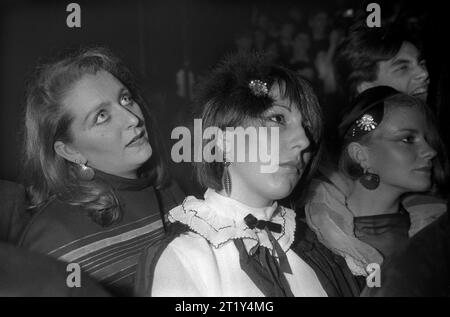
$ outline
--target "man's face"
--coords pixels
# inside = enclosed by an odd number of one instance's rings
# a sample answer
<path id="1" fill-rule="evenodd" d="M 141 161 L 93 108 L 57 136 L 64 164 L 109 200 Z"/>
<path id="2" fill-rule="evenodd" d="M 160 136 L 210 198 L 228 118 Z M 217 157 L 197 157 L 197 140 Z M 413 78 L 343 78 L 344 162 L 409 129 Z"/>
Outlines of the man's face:
<path id="1" fill-rule="evenodd" d="M 407 94 L 421 97 L 422 99 L 426 99 L 429 81 L 428 74 L 425 63 L 416 47 L 412 44 L 408 42 L 404 42 L 396 56 L 386 61 L 379 62 L 379 67 L 377 79 L 372 82 L 364 82 L 359 87 L 359 93 L 369 88 L 382 85 L 392 87 L 399 91 Z"/>

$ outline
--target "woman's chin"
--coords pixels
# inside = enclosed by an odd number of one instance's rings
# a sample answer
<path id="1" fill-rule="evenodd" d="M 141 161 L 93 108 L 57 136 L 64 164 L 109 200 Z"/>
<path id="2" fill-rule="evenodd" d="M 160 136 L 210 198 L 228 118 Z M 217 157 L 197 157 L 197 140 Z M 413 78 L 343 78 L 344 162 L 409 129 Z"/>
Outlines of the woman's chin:
<path id="1" fill-rule="evenodd" d="M 425 182 L 423 183 L 415 185 L 412 191 L 415 192 L 425 192 L 430 190 L 431 188 L 431 182 Z"/>
<path id="2" fill-rule="evenodd" d="M 286 182 L 277 186 L 271 186 L 268 192 L 269 195 L 272 200 L 279 200 L 285 198 L 290 195 L 290 194 L 293 190 L 295 186 L 295 184 L 291 184 L 290 182 Z"/>
<path id="3" fill-rule="evenodd" d="M 411 181 L 407 184 L 405 184 L 404 189 L 405 192 L 411 192 L 409 193 L 420 192 L 425 192 L 431 189 L 432 186 L 431 181 L 425 180 L 417 180 L 415 181 Z"/>
<path id="4" fill-rule="evenodd" d="M 136 163 L 144 164 L 142 163 L 144 163 L 151 158 L 152 154 L 152 149 L 150 145 L 150 144 L 147 143 L 147 144 L 137 149 L 137 150 L 135 153 L 131 154 L 134 161 L 135 159 Z"/>

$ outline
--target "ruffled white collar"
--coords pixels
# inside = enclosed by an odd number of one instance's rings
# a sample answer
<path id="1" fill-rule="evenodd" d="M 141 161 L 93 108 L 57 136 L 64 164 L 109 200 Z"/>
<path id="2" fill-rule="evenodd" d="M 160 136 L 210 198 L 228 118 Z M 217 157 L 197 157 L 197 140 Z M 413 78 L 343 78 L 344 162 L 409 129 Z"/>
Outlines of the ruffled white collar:
<path id="1" fill-rule="evenodd" d="M 258 246 L 263 246 L 273 251 L 272 244 L 265 230 L 251 229 L 245 224 L 244 217 L 251 213 L 259 220 L 269 220 L 282 226 L 281 233 L 272 232 L 273 237 L 277 240 L 283 250 L 288 251 L 294 240 L 295 228 L 295 211 L 282 207 L 279 208 L 276 202 L 271 206 L 263 208 L 253 208 L 235 200 L 219 194 L 212 189 L 208 189 L 205 193 L 204 200 L 200 200 L 192 196 L 187 197 L 181 205 L 171 210 L 168 217 L 170 222 L 179 222 L 187 225 L 190 229 L 203 237 L 215 248 L 219 248 L 234 239 L 242 239 L 246 248 L 250 252 Z M 272 214 L 271 219 L 266 219 L 269 214 Z"/>

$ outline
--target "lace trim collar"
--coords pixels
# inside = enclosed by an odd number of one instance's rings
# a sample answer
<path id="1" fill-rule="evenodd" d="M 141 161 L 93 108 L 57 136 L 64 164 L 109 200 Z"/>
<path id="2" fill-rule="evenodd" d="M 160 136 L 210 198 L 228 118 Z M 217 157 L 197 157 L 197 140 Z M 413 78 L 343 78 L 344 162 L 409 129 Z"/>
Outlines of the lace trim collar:
<path id="1" fill-rule="evenodd" d="M 288 251 L 294 240 L 295 226 L 295 214 L 293 210 L 282 207 L 278 208 L 277 203 L 265 208 L 252 208 L 230 198 L 222 196 L 211 189 L 208 189 L 205 194 L 205 200 L 200 200 L 192 196 L 187 197 L 181 205 L 171 210 L 168 217 L 171 222 L 180 222 L 187 225 L 190 229 L 205 238 L 213 247 L 218 248 L 234 239 L 243 239 L 245 245 L 247 250 L 254 250 L 258 246 L 263 246 L 273 251 L 272 244 L 269 239 L 267 233 L 263 230 L 255 229 L 251 229 L 245 224 L 244 217 L 250 213 L 259 219 L 268 220 L 282 225 L 282 233 L 271 232 L 284 251 Z M 273 214 L 271 219 L 263 219 L 263 214 L 267 214 L 267 209 L 271 209 L 277 213 Z"/>

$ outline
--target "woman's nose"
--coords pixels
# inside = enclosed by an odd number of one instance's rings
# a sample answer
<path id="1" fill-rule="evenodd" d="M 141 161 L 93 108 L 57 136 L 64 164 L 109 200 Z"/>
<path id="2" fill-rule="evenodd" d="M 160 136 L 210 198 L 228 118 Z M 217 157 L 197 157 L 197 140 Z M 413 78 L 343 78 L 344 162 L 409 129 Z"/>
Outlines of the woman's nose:
<path id="1" fill-rule="evenodd" d="M 301 153 L 303 153 L 310 145 L 310 141 L 305 129 L 302 125 L 298 125 L 300 126 L 295 127 L 290 140 L 290 147 L 293 149 L 297 150 Z"/>
<path id="2" fill-rule="evenodd" d="M 430 160 L 434 158 L 437 154 L 436 150 L 432 147 L 430 146 L 428 142 L 425 142 L 424 146 L 422 150 L 422 156 Z"/>
<path id="3" fill-rule="evenodd" d="M 120 107 L 124 120 L 125 123 L 127 127 L 134 127 L 138 125 L 142 121 L 140 117 L 134 112 L 130 109 L 124 107 Z"/>

